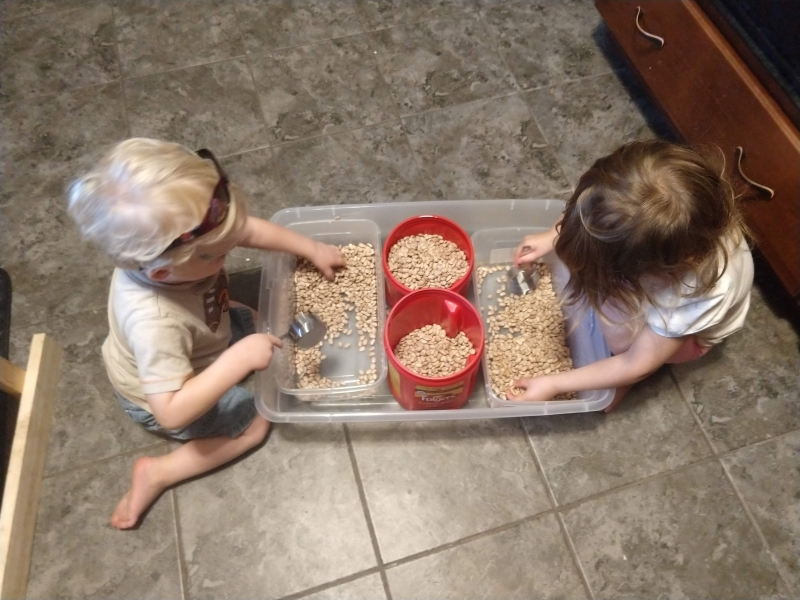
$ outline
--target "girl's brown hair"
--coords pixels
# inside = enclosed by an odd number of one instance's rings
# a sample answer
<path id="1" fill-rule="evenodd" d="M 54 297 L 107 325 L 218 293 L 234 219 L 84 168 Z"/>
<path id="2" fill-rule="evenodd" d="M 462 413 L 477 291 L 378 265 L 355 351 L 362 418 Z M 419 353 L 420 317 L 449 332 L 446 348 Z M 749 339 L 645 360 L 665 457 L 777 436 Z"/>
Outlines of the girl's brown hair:
<path id="1" fill-rule="evenodd" d="M 746 231 L 731 185 L 711 162 L 694 150 L 659 140 L 631 142 L 599 160 L 581 177 L 576 190 L 567 203 L 555 247 L 556 253 L 569 269 L 571 277 L 564 291 L 567 304 L 585 303 L 599 311 L 605 302 L 613 301 L 633 317 L 641 315 L 645 301 L 652 301 L 643 280 L 653 276 L 679 289 L 683 278 L 690 271 L 696 275 L 696 286 L 690 295 L 701 295 L 712 289 L 727 265 L 729 249 L 739 244 Z"/>

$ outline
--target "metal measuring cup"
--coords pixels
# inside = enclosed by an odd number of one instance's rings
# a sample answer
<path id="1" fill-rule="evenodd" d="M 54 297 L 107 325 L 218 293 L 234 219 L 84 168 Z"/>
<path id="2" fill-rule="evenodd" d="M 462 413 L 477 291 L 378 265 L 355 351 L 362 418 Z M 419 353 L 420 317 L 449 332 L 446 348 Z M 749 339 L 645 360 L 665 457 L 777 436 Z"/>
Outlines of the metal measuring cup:
<path id="1" fill-rule="evenodd" d="M 327 325 L 312 313 L 306 313 L 302 312 L 297 314 L 286 333 L 280 336 L 280 339 L 291 338 L 298 347 L 306 349 L 313 347 L 324 339 L 327 332 Z"/>
<path id="2" fill-rule="evenodd" d="M 537 268 L 537 262 L 533 262 L 524 268 L 520 268 L 513 266 L 507 270 L 508 281 L 506 286 L 508 292 L 515 295 L 525 295 L 536 288 L 541 277 Z M 524 246 L 523 252 L 530 250 L 530 247 Z"/>

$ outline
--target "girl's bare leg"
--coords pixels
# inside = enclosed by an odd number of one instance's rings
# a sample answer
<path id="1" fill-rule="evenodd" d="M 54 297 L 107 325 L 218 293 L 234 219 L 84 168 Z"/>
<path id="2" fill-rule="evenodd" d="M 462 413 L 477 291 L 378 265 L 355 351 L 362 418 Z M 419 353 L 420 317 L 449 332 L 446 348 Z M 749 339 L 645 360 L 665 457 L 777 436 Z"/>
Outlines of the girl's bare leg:
<path id="1" fill-rule="evenodd" d="M 234 459 L 261 442 L 265 436 L 271 424 L 258 414 L 244 432 L 236 438 L 218 437 L 191 440 L 169 454 L 153 457 L 149 456 L 138 459 L 134 465 L 131 478 L 131 487 L 119 502 L 111 518 L 111 523 L 115 528 L 126 529 L 135 526 L 142 514 L 166 488 L 186 479 L 209 471 Z"/>

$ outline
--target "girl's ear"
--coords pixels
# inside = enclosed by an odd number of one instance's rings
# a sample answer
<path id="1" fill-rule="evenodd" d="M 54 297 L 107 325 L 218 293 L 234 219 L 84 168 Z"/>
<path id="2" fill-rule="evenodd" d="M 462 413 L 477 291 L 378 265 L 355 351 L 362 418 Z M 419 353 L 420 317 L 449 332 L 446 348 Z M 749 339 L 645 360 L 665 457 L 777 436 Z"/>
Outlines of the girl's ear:
<path id="1" fill-rule="evenodd" d="M 168 269 L 164 268 L 159 268 L 155 269 L 147 271 L 147 276 L 155 281 L 159 281 L 159 282 L 163 281 L 168 277 L 170 273 Z"/>

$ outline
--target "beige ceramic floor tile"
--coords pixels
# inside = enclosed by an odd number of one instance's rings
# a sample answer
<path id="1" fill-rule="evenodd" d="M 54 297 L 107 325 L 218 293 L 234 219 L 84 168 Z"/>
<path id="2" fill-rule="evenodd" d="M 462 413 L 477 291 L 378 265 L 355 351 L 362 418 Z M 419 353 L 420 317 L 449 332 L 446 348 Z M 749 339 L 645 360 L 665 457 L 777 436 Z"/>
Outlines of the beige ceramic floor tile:
<path id="1" fill-rule="evenodd" d="M 101 355 L 101 346 L 108 332 L 108 323 L 105 309 L 76 314 L 67 319 L 52 318 L 25 328 L 15 328 L 12 333 L 11 359 L 22 367 L 26 364 L 32 335 L 43 332 L 53 337 L 64 351 L 46 464 L 46 473 L 54 473 L 139 448 L 162 442 L 162 438 L 148 432 L 130 418 L 116 400 L 106 374 Z"/>
<path id="2" fill-rule="evenodd" d="M 132 464 L 139 455 L 128 455 L 94 464 L 43 480 L 29 577 L 28 598 L 80 598 L 115 599 L 144 598 L 177 600 L 182 598 L 177 544 L 171 490 L 163 494 L 146 514 L 138 527 L 128 531 L 115 530 L 108 522 L 118 501 L 128 489 Z M 166 444 L 148 454 L 163 454 L 167 449 Z"/>
<path id="3" fill-rule="evenodd" d="M 778 561 L 791 586 L 791 597 L 800 597 L 800 432 L 795 432 L 752 447 L 740 449 L 725 457 L 723 461 Z"/>
<path id="4" fill-rule="evenodd" d="M 559 504 L 571 503 L 590 495 L 699 460 L 712 454 L 700 430 L 667 371 L 663 370 L 635 387 L 612 413 L 596 413 L 526 418 L 525 423 L 550 485 Z"/>
<path id="5" fill-rule="evenodd" d="M 373 574 L 350 582 L 326 589 L 326 590 L 302 597 L 302 600 L 385 600 L 386 596 L 381 578 L 379 574 Z"/>
<path id="6" fill-rule="evenodd" d="M 624 489 L 585 503 L 564 513 L 564 518 L 595 598 L 687 598 L 710 597 L 732 599 L 771 598 L 785 594 L 785 588 L 772 561 L 763 546 L 717 462 L 707 461 L 679 473 Z"/>
<path id="7" fill-rule="evenodd" d="M 234 4 L 223 0 L 203 0 L 202 9 L 195 3 L 184 0 L 169 0 L 158 2 L 119 2 L 115 7 L 115 21 L 120 58 L 124 75 L 129 77 L 149 74 L 221 60 L 245 54 L 237 23 Z"/>
<path id="8" fill-rule="evenodd" d="M 550 506 L 540 477 L 517 419 L 476 422 L 455 421 L 351 426 L 352 440 L 371 516 L 384 561 L 388 562 L 547 510 Z"/>
<path id="9" fill-rule="evenodd" d="M 178 488 L 179 519 L 188 573 L 188 597 L 193 598 L 217 598 L 223 590 L 231 598 L 279 598 L 374 567 L 376 562 L 341 426 L 278 425 L 274 427 L 266 444 L 234 464 Z"/>
<path id="10" fill-rule="evenodd" d="M 527 106 L 517 94 L 488 101 L 479 101 L 405 118 L 403 124 L 417 159 L 426 176 L 431 180 L 434 196 L 439 199 L 526 198 L 545 198 L 571 187 L 551 149 L 547 145 Z"/>
<path id="11" fill-rule="evenodd" d="M 249 67 L 245 59 L 240 58 L 126 80 L 125 99 L 132 135 L 159 138 L 184 144 L 193 149 L 208 148 L 220 156 L 266 146 L 268 137 Z"/>
<path id="12" fill-rule="evenodd" d="M 798 392 L 800 381 L 800 336 L 788 322 L 777 317 L 766 303 L 759 289 L 754 287 L 751 297 L 751 306 L 743 329 L 733 335 L 700 359 L 672 367 L 678 381 L 718 451 L 730 450 L 800 428 L 800 411 L 798 407 Z"/>
<path id="13" fill-rule="evenodd" d="M 500 598 L 507 599 L 551 598 L 576 599 L 586 597 L 585 590 L 555 516 L 547 515 L 501 532 L 492 534 L 388 570 L 387 574 L 393 598 L 397 600 L 418 598 L 463 600 Z"/>

